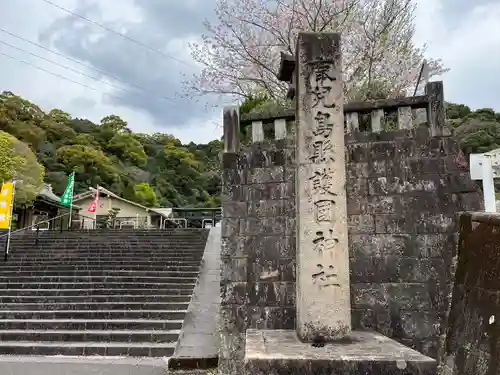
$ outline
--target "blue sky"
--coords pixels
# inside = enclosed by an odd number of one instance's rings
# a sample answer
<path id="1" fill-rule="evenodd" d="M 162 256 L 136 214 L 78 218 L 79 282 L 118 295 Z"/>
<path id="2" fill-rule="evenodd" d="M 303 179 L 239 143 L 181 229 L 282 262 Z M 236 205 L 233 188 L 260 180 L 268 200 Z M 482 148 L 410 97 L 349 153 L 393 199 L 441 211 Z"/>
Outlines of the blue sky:
<path id="1" fill-rule="evenodd" d="M 43 61 L 0 43 L 0 51 L 96 89 L 92 90 L 46 73 L 0 55 L 0 89 L 12 91 L 40 105 L 45 109 L 60 108 L 75 116 L 84 117 L 96 121 L 109 114 L 117 114 L 127 120 L 134 131 L 171 133 L 185 142 L 207 142 L 220 136 L 221 111 L 217 108 L 206 108 L 203 102 L 191 101 L 178 97 L 184 75 L 192 74 L 197 68 L 189 56 L 188 43 L 199 39 L 203 30 L 202 21 L 213 14 L 214 0 L 122 0 L 118 1 L 98 0 L 50 0 L 55 3 L 127 34 L 145 44 L 185 62 L 181 63 L 149 51 L 127 40 L 72 16 L 41 0 L 19 0 L 3 7 L 0 13 L 0 27 L 4 30 L 44 45 L 74 59 L 119 78 L 119 81 L 107 79 L 96 72 L 1 32 L 0 40 L 103 80 L 99 82 Z M 473 108 L 490 107 L 500 110 L 500 0 L 417 0 L 415 43 L 420 45 L 426 43 L 428 56 L 442 59 L 450 71 L 443 76 L 446 100 L 466 104 Z M 124 82 L 139 86 L 148 92 L 115 89 Z M 105 96 L 102 92 L 110 93 L 116 97 Z"/>

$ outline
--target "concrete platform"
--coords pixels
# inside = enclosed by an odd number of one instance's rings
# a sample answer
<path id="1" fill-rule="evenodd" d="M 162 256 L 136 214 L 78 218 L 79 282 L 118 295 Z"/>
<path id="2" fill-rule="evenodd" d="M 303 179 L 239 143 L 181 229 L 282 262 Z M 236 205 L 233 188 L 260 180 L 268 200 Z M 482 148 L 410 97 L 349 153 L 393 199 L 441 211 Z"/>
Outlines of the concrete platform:
<path id="1" fill-rule="evenodd" d="M 366 331 L 353 332 L 347 337 L 339 342 L 327 344 L 321 348 L 315 348 L 310 344 L 300 342 L 297 337 L 295 331 L 285 330 L 247 330 L 246 336 L 245 367 L 246 374 L 251 375 L 255 374 L 306 375 L 330 375 L 334 374 L 353 375 L 437 375 L 437 364 L 435 360 L 405 346 L 376 332 Z"/>

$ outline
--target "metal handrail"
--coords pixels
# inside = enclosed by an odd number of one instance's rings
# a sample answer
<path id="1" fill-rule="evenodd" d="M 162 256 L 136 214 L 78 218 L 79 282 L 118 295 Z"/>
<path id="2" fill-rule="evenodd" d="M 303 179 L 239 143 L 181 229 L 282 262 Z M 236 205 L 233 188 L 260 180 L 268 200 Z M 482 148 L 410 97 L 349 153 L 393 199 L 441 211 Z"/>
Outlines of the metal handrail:
<path id="1" fill-rule="evenodd" d="M 38 245 L 39 237 L 40 225 L 47 224 L 63 218 L 70 215 L 70 211 L 66 213 L 62 214 L 54 217 L 31 225 L 27 227 L 18 229 L 2 235 L 0 235 L 0 242 L 4 238 L 6 238 L 7 244 L 5 245 L 4 256 L 4 261 L 7 261 L 9 251 L 8 247 L 9 238 L 18 233 L 29 231 L 31 229 L 36 228 L 35 245 Z M 78 215 L 82 218 L 86 218 L 95 221 L 95 219 L 88 217 L 84 215 Z M 63 224 L 61 219 L 61 225 L 60 232 L 63 232 Z M 71 222 L 70 224 L 68 229 L 71 230 Z"/>
<path id="2" fill-rule="evenodd" d="M 10 234 L 11 236 L 16 233 L 21 232 L 23 232 L 33 228 L 37 227 L 42 224 L 49 223 L 51 222 L 69 215 L 69 212 L 57 216 L 50 219 L 45 220 L 31 225 L 27 227 L 18 229 L 14 231 L 11 231 Z M 7 234 L 0 235 L 0 239 L 9 235 L 9 233 L 5 233 Z"/>

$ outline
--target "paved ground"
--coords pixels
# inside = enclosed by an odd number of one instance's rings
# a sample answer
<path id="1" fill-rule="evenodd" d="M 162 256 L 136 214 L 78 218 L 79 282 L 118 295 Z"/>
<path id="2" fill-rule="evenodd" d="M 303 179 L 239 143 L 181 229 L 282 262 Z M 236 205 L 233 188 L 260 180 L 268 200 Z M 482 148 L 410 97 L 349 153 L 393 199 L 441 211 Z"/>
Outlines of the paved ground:
<path id="1" fill-rule="evenodd" d="M 167 372 L 167 359 L 147 358 L 117 358 L 105 357 L 101 358 L 63 357 L 14 356 L 0 356 L 0 374 L 3 375 L 168 375 L 217 375 L 216 369 L 206 370 L 181 371 Z"/>
<path id="2" fill-rule="evenodd" d="M 166 375 L 166 368 L 167 364 L 166 359 L 138 358 L 133 359 L 104 357 L 100 358 L 54 357 L 22 356 L 0 356 L 0 374 L 3 375 Z"/>

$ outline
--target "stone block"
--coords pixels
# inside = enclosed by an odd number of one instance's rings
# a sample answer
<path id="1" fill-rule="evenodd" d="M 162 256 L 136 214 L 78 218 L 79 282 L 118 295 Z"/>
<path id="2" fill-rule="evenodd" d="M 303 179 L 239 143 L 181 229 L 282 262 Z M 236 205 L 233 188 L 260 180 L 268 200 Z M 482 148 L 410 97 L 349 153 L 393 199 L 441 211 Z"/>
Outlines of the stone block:
<path id="1" fill-rule="evenodd" d="M 435 176 L 426 175 L 428 176 L 424 176 L 412 177 L 408 179 L 403 179 L 400 177 L 390 177 L 368 178 L 368 190 L 370 195 L 386 195 L 419 192 L 426 192 L 430 193 L 434 192 L 439 188 L 439 184 Z"/>
<path id="2" fill-rule="evenodd" d="M 295 306 L 295 286 L 293 282 L 268 281 L 270 282 L 252 282 L 248 283 L 248 300 L 250 306 L 275 306 L 286 307 Z"/>
<path id="3" fill-rule="evenodd" d="M 437 365 L 436 361 L 378 333 L 361 331 L 354 331 L 343 340 L 336 343 L 328 344 L 322 348 L 315 348 L 309 343 L 304 343 L 299 341 L 294 331 L 290 330 L 247 330 L 244 362 L 245 374 L 265 374 L 298 375 L 306 374 L 315 375 L 329 375 L 333 374 L 356 375 L 360 374 L 369 375 L 437 375 Z"/>
<path id="4" fill-rule="evenodd" d="M 221 223 L 221 237 L 225 237 L 230 238 L 239 235 L 240 231 L 240 219 L 238 218 L 224 218 Z"/>
<path id="5" fill-rule="evenodd" d="M 371 142 L 370 145 L 370 160 L 375 160 L 392 159 L 396 157 L 396 144 L 393 142 Z"/>
<path id="6" fill-rule="evenodd" d="M 284 166 L 272 166 L 265 168 L 254 168 L 249 170 L 246 180 L 249 184 L 261 184 L 271 182 L 280 182 L 284 181 Z"/>
<path id="7" fill-rule="evenodd" d="M 243 192 L 243 186 L 239 185 L 230 185 L 223 182 L 221 192 L 221 199 L 223 210 L 224 208 L 225 203 L 233 201 L 245 201 L 245 198 Z"/>
<path id="8" fill-rule="evenodd" d="M 272 306 L 253 306 L 249 308 L 249 323 L 250 329 L 274 329 L 275 326 L 279 325 L 282 318 L 282 310 L 280 307 Z"/>
<path id="9" fill-rule="evenodd" d="M 248 258 L 240 258 L 233 257 L 229 258 L 221 258 L 221 282 L 244 282 L 248 280 Z"/>
<path id="10" fill-rule="evenodd" d="M 396 215 L 392 214 L 375 214 L 375 233 L 380 234 L 405 234 L 409 233 L 416 232 L 415 223 L 415 218 L 406 216 L 403 214 Z"/>
<path id="11" fill-rule="evenodd" d="M 450 214 L 436 213 L 437 214 L 422 215 L 416 219 L 413 227 L 417 233 L 451 233 L 456 231 L 457 223 L 455 219 L 455 215 Z"/>
<path id="12" fill-rule="evenodd" d="M 239 157 L 238 153 L 227 152 L 223 152 L 225 153 L 222 153 L 222 168 L 223 170 L 228 169 L 234 169 L 238 168 L 238 157 Z"/>
<path id="13" fill-rule="evenodd" d="M 247 219 L 241 221 L 241 235 L 254 235 L 277 234 L 284 234 L 285 230 L 285 217 L 265 218 L 248 217 Z"/>
<path id="14" fill-rule="evenodd" d="M 371 151 L 370 144 L 366 143 L 358 143 L 356 144 L 348 144 L 346 147 L 346 163 L 355 163 L 370 162 L 370 153 Z"/>
<path id="15" fill-rule="evenodd" d="M 414 245 L 412 248 L 412 253 L 406 253 L 406 255 L 410 256 L 434 258 L 442 258 L 444 259 L 452 257 L 456 254 L 457 239 L 455 234 L 439 233 L 432 233 L 430 234 L 419 234 L 414 237 Z"/>
<path id="16" fill-rule="evenodd" d="M 246 282 L 221 282 L 220 288 L 221 292 L 221 305 L 224 309 L 226 305 L 232 307 L 245 305 L 248 303 L 247 284 Z"/>
<path id="17" fill-rule="evenodd" d="M 383 258 L 350 258 L 350 277 L 351 283 L 395 283 L 400 281 L 400 277 L 398 259 L 397 257 L 387 257 Z"/>
<path id="18" fill-rule="evenodd" d="M 248 205 L 248 216 L 265 217 L 269 217 L 286 216 L 287 212 L 285 210 L 285 205 L 286 201 L 282 200 L 261 200 L 257 201 L 250 201 Z"/>
<path id="19" fill-rule="evenodd" d="M 365 178 L 351 178 L 347 180 L 346 179 L 346 184 L 345 188 L 346 190 L 347 198 L 354 197 L 359 197 L 368 195 L 368 180 Z"/>
<path id="20" fill-rule="evenodd" d="M 399 196 L 391 196 L 377 195 L 379 196 L 354 197 L 350 197 L 347 202 L 347 211 L 349 215 L 369 214 L 382 213 L 386 214 L 395 213 L 399 205 L 400 200 L 401 200 Z"/>
<path id="21" fill-rule="evenodd" d="M 409 167 L 413 174 L 417 175 L 422 174 L 430 174 L 434 173 L 439 174 L 446 174 L 445 159 L 443 158 L 435 157 L 433 158 L 418 158 L 408 159 L 408 163 Z"/>
<path id="22" fill-rule="evenodd" d="M 247 202 L 237 201 L 228 201 L 230 202 L 226 202 L 223 204 L 223 208 L 222 217 L 225 218 L 244 218 L 247 214 Z"/>
<path id="23" fill-rule="evenodd" d="M 371 258 L 398 257 L 402 256 L 405 252 L 410 240 L 406 235 L 401 236 L 389 235 L 377 235 L 375 236 L 371 234 L 352 234 L 349 236 L 350 252 L 350 256 L 356 258 Z"/>
<path id="24" fill-rule="evenodd" d="M 248 170 L 244 169 L 224 169 L 222 172 L 222 180 L 224 184 L 233 185 L 243 185 L 247 183 L 247 178 Z"/>
<path id="25" fill-rule="evenodd" d="M 221 257 L 244 257 L 248 255 L 246 248 L 247 244 L 248 244 L 249 238 L 245 236 L 233 235 L 229 237 L 221 237 Z"/>
<path id="26" fill-rule="evenodd" d="M 278 200 L 283 198 L 283 191 L 285 190 L 284 183 L 280 182 L 281 183 L 276 183 L 254 184 L 243 187 L 243 192 L 244 200 L 250 202 L 250 201 L 273 200 Z"/>
<path id="27" fill-rule="evenodd" d="M 347 217 L 348 229 L 348 233 L 350 234 L 373 233 L 375 233 L 375 229 L 374 216 L 369 214 L 363 215 L 350 215 Z"/>
<path id="28" fill-rule="evenodd" d="M 480 192 L 481 190 L 478 184 L 474 181 L 470 179 L 470 173 L 454 173 L 440 176 L 440 187 L 443 192 L 452 193 L 461 193 Z"/>
<path id="29" fill-rule="evenodd" d="M 364 178 L 368 177 L 370 168 L 368 162 L 350 162 L 346 163 L 346 176 L 347 180 L 351 179 L 355 179 Z"/>

